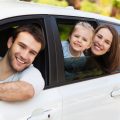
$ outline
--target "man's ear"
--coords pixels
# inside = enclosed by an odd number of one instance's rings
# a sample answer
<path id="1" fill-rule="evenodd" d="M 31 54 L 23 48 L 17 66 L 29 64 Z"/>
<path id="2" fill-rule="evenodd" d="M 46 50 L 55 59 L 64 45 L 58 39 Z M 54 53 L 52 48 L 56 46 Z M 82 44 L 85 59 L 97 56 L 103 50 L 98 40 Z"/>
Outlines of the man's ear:
<path id="1" fill-rule="evenodd" d="M 9 49 L 12 45 L 13 43 L 13 38 L 11 36 L 8 40 L 7 45 Z"/>

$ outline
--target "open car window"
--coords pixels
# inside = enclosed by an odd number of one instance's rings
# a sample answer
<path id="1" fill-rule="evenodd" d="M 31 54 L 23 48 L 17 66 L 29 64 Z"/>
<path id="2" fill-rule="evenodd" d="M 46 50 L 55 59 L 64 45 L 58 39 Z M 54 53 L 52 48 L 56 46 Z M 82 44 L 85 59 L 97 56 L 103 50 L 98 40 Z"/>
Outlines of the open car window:
<path id="1" fill-rule="evenodd" d="M 33 16 L 22 16 L 24 17 L 18 16 L 20 17 L 15 17 L 6 19 L 2 21 L 0 21 L 0 25 L 1 23 L 0 28 L 0 56 L 3 57 L 7 51 L 8 50 L 7 46 L 7 42 L 9 38 L 10 36 L 11 38 L 12 33 L 16 27 L 18 27 L 19 26 L 27 23 L 28 24 L 33 24 L 37 25 L 41 29 L 45 39 L 46 40 L 44 24 L 44 19 L 40 17 L 36 18 L 38 17 L 34 18 Z M 47 74 L 48 66 L 45 64 L 48 64 L 49 59 L 48 58 L 46 62 L 45 59 L 46 61 L 45 57 L 48 56 L 47 53 L 47 43 L 46 41 L 46 45 L 45 49 L 40 52 L 37 56 L 33 63 L 34 66 L 41 72 L 43 77 L 45 80 L 46 87 L 48 84 L 48 76 Z M 45 67 L 46 65 L 47 67 Z"/>
<path id="2" fill-rule="evenodd" d="M 69 82 L 70 81 L 81 81 L 90 79 L 100 77 L 106 75 L 107 75 L 101 68 L 99 64 L 97 63 L 95 59 L 87 54 L 87 52 L 84 53 L 85 55 L 78 58 L 79 57 L 72 57 L 66 58 L 64 57 L 64 53 L 63 51 L 64 65 L 64 73 L 65 81 Z M 81 21 L 79 20 L 58 20 L 58 26 L 61 42 L 61 47 L 63 41 L 67 41 L 68 39 L 69 34 L 72 28 L 76 23 L 76 22 Z M 83 22 L 84 22 L 84 21 L 89 23 L 94 27 L 92 28 L 96 28 L 98 25 L 98 23 L 97 22 L 93 20 L 89 21 L 85 20 L 81 20 Z M 63 46 L 62 49 L 64 49 Z"/>

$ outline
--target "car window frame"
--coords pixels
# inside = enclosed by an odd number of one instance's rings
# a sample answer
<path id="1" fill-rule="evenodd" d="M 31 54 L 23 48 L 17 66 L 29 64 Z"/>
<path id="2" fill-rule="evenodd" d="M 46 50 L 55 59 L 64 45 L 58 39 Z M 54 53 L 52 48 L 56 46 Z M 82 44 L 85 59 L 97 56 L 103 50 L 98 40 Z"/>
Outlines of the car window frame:
<path id="1" fill-rule="evenodd" d="M 101 24 L 101 21 L 93 18 L 88 19 L 90 18 L 77 17 L 69 16 L 51 15 L 45 15 L 37 14 L 35 15 L 22 15 L 16 16 L 9 18 L 5 18 L 7 19 L 0 20 L 0 25 L 1 29 L 5 29 L 6 28 L 10 25 L 12 24 L 13 25 L 17 23 L 19 21 L 20 23 L 20 20 L 22 25 L 25 22 L 23 21 L 29 20 L 31 22 L 35 19 L 39 20 L 37 21 L 38 23 L 41 18 L 43 21 L 43 27 L 42 25 L 45 34 L 45 38 L 47 43 L 46 45 L 47 47 L 45 53 L 45 84 L 46 82 L 45 89 L 46 89 L 55 87 L 69 84 L 74 83 L 80 82 L 82 81 L 91 80 L 95 78 L 89 78 L 81 80 L 69 81 L 65 81 L 64 72 L 64 61 L 62 47 L 58 29 L 57 22 L 58 19 L 78 21 L 78 20 L 85 21 L 95 21 L 98 25 Z M 109 22 L 103 21 L 105 24 L 105 22 L 107 23 Z M 96 78 L 101 77 L 103 76 L 99 76 Z"/>
<path id="2" fill-rule="evenodd" d="M 45 49 L 45 74 L 44 72 L 45 76 L 45 89 L 50 88 L 48 87 L 53 86 L 53 83 L 57 80 L 56 77 L 57 79 L 57 74 L 55 74 L 56 70 L 56 67 L 51 67 L 56 65 L 54 65 L 55 61 L 53 61 L 53 56 L 55 56 L 55 49 L 53 49 L 55 45 L 53 44 L 56 44 L 52 41 L 55 41 L 50 39 L 54 39 L 54 38 L 53 34 L 50 34 L 51 30 L 50 27 L 51 29 L 51 17 L 48 15 L 42 15 L 36 14 L 38 15 L 20 15 L 12 17 L 7 18 L 0 20 L 0 24 L 1 30 L 7 29 L 12 26 L 20 25 L 30 22 L 28 23 L 32 23 L 34 22 L 39 23 L 41 20 L 42 18 L 42 25 L 45 39 L 47 44 L 46 45 L 47 47 Z M 53 47 L 50 47 L 51 46 Z"/>
<path id="3" fill-rule="evenodd" d="M 114 26 L 118 32 L 120 36 L 120 24 L 108 21 L 100 20 L 99 19 L 99 24 L 109 24 Z M 118 29 L 118 27 L 119 27 L 119 28 Z"/>
<path id="4" fill-rule="evenodd" d="M 85 81 L 94 79 L 99 78 L 106 76 L 113 75 L 111 74 L 106 74 L 99 76 L 93 77 L 95 76 L 88 78 L 87 78 L 80 80 L 66 81 L 65 82 L 64 71 L 64 63 L 63 52 L 62 50 L 62 56 L 61 57 L 62 65 L 61 63 L 62 72 L 61 70 L 63 77 L 62 79 L 59 79 L 59 85 L 57 86 L 64 85 L 74 83 Z M 57 23 L 57 19 L 75 20 L 88 21 L 92 21 L 90 20 L 95 21 L 99 26 L 101 23 L 99 19 L 91 18 L 76 17 L 70 16 L 54 16 L 56 20 L 56 25 Z M 59 35 L 58 40 L 57 38 L 61 51 L 62 49 L 61 40 L 60 41 L 60 37 Z M 113 22 L 103 21 L 105 23 L 111 23 Z M 59 34 L 59 31 L 57 27 L 58 33 Z M 113 73 L 116 74 L 118 73 Z M 115 22 L 114 24 L 116 24 Z M 59 70 L 59 67 L 58 68 Z"/>
<path id="5" fill-rule="evenodd" d="M 98 20 L 97 20 L 93 18 L 89 18 L 91 19 L 87 18 L 80 17 L 66 16 L 55 16 L 56 22 L 57 25 L 57 19 L 61 19 L 62 20 L 63 19 L 67 21 L 71 20 L 78 21 L 78 20 L 88 22 L 86 21 L 92 22 L 96 22 L 99 26 L 99 24 Z M 94 77 L 90 78 L 86 78 L 82 80 L 78 80 L 68 81 L 65 80 L 65 77 L 64 77 L 60 80 L 59 86 L 60 85 L 64 85 L 78 82 L 83 81 L 94 79 Z M 59 36 L 58 41 L 58 42 L 60 45 L 62 51 L 61 39 L 60 41 L 60 36 Z M 63 50 L 62 52 L 62 57 L 61 55 L 62 60 L 61 58 L 62 62 L 64 62 L 63 53 Z M 61 67 L 63 67 L 62 69 L 64 70 L 64 64 L 65 63 L 63 63 Z M 62 70 L 63 76 L 64 76 L 64 71 L 63 72 Z M 59 34 L 59 30 L 58 29 L 58 34 Z M 98 75 L 97 79 L 99 77 Z"/>

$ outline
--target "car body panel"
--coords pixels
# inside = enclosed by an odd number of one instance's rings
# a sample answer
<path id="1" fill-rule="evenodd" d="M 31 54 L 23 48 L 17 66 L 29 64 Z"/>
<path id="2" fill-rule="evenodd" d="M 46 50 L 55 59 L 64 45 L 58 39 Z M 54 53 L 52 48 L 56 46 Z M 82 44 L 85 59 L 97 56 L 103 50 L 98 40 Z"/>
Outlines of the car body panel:
<path id="1" fill-rule="evenodd" d="M 80 17 L 78 16 L 89 18 L 101 19 L 102 20 L 111 21 L 116 23 L 120 23 L 120 21 L 111 17 L 104 16 L 93 13 L 85 12 L 78 10 L 72 9 L 68 7 L 64 8 L 66 7 L 59 7 L 47 5 L 32 3 L 25 2 L 21 1 L 13 2 L 15 1 L 11 2 L 12 1 L 8 2 L 8 1 L 6 2 L 0 2 L 0 11 L 4 11 L 5 12 L 1 12 L 0 19 L 4 19 L 9 17 L 13 17 L 21 15 L 25 15 L 38 14 L 47 14 L 52 15 L 69 16 L 73 16 Z"/>
<path id="2" fill-rule="evenodd" d="M 47 41 L 47 53 L 45 50 L 45 63 L 48 62 L 49 66 L 47 66 L 48 64 L 43 65 L 47 68 L 48 74 L 45 72 L 45 76 L 47 74 L 47 76 L 45 80 L 46 84 L 45 89 L 41 92 L 39 96 L 34 96 L 31 100 L 19 102 L 6 102 L 0 101 L 0 120 L 111 120 L 115 119 L 116 120 L 120 120 L 120 113 L 119 115 L 120 107 L 120 73 L 113 74 L 96 78 L 92 78 L 81 81 L 74 81 L 65 83 L 64 72 L 64 65 L 63 61 L 64 59 L 62 53 L 62 48 L 60 43 L 60 39 L 57 26 L 56 17 L 64 19 L 68 17 L 73 20 L 77 18 L 78 19 L 84 18 L 84 20 L 88 19 L 92 19 L 97 22 L 101 21 L 110 23 L 115 24 L 119 29 L 120 20 L 91 13 L 75 10 L 72 8 L 54 7 L 56 6 L 42 5 L 33 3 L 23 2 L 4 2 L 0 2 L 0 11 L 2 11 L 0 15 L 0 27 L 4 28 L 9 24 L 19 21 L 31 20 L 32 17 L 37 19 L 42 18 L 44 25 L 43 25 Z"/>
<path id="3" fill-rule="evenodd" d="M 61 92 L 63 99 L 63 120 L 73 120 L 73 119 L 77 120 L 81 119 L 82 120 L 114 120 L 112 119 L 119 120 L 120 118 L 119 112 L 120 110 L 120 102 L 119 104 L 120 99 L 119 92 L 117 96 L 117 94 L 113 97 L 111 97 L 111 93 L 114 91 L 119 91 L 120 87 L 120 74 L 116 74 L 118 75 L 111 75 L 106 77 L 95 79 L 89 80 L 91 81 L 86 81 L 69 85 L 64 86 L 59 89 Z M 117 79 L 114 79 L 115 78 Z"/>
<path id="4" fill-rule="evenodd" d="M 21 102 L 4 102 L 0 101 L 0 120 L 25 120 L 29 118 L 29 120 L 33 120 L 35 118 L 41 120 L 47 120 L 49 113 L 51 116 L 49 117 L 53 119 L 51 120 L 61 120 L 62 108 L 62 98 L 60 94 L 57 89 L 58 88 L 52 88 L 54 89 L 45 90 L 41 92 L 39 96 L 37 96 L 30 100 Z"/>

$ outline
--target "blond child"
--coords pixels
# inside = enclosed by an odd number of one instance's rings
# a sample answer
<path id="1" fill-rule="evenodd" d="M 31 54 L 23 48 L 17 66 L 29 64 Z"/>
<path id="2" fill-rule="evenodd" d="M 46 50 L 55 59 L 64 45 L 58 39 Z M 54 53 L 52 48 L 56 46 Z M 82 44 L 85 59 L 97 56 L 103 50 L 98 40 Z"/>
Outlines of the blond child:
<path id="1" fill-rule="evenodd" d="M 83 52 L 91 47 L 92 40 L 94 33 L 94 29 L 89 23 L 85 22 L 78 22 L 73 28 L 70 33 L 68 40 L 69 41 L 63 41 L 62 44 L 64 56 L 64 58 L 75 57 L 77 57 L 84 56 Z"/>

